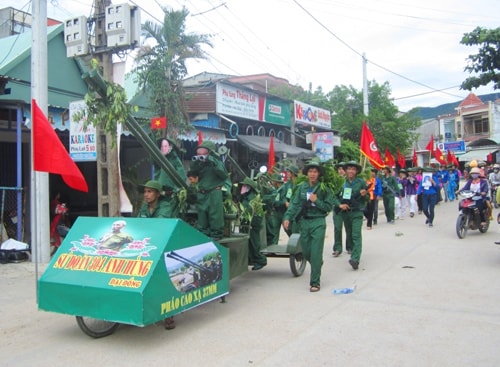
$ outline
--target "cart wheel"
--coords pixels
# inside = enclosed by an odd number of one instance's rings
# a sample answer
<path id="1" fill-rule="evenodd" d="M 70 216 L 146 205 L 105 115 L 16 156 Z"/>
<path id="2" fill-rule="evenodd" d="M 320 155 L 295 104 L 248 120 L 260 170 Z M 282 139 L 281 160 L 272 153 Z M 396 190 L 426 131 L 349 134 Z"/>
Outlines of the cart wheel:
<path id="1" fill-rule="evenodd" d="M 301 276 L 303 273 L 305 269 L 307 263 L 305 259 L 303 258 L 302 253 L 295 253 L 297 254 L 292 254 L 289 256 L 290 266 L 292 272 L 295 277 Z"/>
<path id="2" fill-rule="evenodd" d="M 112 334 L 116 330 L 119 325 L 119 323 L 102 320 L 86 317 L 76 316 L 76 320 L 78 325 L 83 332 L 89 336 L 95 338 L 99 338 L 107 336 Z"/>

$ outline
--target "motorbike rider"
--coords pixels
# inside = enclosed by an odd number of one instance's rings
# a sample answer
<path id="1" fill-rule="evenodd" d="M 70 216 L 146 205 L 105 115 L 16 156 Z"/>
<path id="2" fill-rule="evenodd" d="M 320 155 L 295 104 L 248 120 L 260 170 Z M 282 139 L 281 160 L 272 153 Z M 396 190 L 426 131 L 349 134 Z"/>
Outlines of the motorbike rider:
<path id="1" fill-rule="evenodd" d="M 479 210 L 481 221 L 481 226 L 486 225 L 486 219 L 485 210 L 487 207 L 488 184 L 487 180 L 481 177 L 481 170 L 477 167 L 473 167 L 470 171 L 468 180 L 465 184 L 461 190 L 457 191 L 457 193 L 465 191 L 472 191 L 481 195 L 481 199 L 477 200 L 476 204 Z"/>
<path id="2" fill-rule="evenodd" d="M 491 196 L 491 200 L 494 200 L 495 208 L 497 204 L 496 198 L 496 194 L 497 188 L 500 184 L 500 165 L 498 164 L 494 164 L 493 166 L 493 170 L 494 171 L 489 174 L 488 179 L 490 184 Z"/>

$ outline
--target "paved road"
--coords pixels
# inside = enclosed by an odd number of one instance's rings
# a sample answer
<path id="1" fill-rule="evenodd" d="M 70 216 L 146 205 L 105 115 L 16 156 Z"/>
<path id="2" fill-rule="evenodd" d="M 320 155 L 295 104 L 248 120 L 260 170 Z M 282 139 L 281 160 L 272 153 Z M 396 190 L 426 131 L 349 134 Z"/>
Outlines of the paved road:
<path id="1" fill-rule="evenodd" d="M 332 233 L 331 223 L 325 247 L 322 286 L 320 293 L 310 293 L 308 285 L 309 267 L 301 278 L 292 277 L 287 259 L 269 259 L 268 267 L 256 272 L 249 272 L 231 281 L 231 291 L 224 305 L 215 301 L 177 316 L 177 329 L 168 332 L 157 324 L 142 328 L 122 325 L 112 336 L 93 340 L 81 332 L 72 316 L 37 311 L 35 299 L 35 266 L 31 263 L 0 265 L 0 366 L 179 366 L 365 366 L 500 366 L 500 247 L 492 243 L 500 238 L 498 225 L 494 222 L 487 234 L 470 233 L 465 240 L 458 240 L 454 229 L 457 206 L 455 202 L 438 205 L 435 227 L 425 227 L 423 215 L 398 221 L 395 225 L 386 224 L 382 217 L 373 231 L 364 231 L 364 247 L 360 269 L 354 272 L 349 265 L 347 254 L 335 259 L 331 255 Z M 332 295 L 332 289 L 356 285 L 356 292 L 346 295 Z"/>

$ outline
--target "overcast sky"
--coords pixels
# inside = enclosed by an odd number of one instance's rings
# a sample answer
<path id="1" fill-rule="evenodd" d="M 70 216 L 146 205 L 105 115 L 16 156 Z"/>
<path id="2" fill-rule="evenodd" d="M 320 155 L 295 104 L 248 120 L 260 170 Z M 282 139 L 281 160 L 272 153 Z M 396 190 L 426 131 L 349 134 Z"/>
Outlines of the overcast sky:
<path id="1" fill-rule="evenodd" d="M 214 49 L 207 48 L 211 60 L 188 63 L 189 75 L 195 75 L 204 71 L 237 75 L 268 73 L 308 89 L 311 83 L 313 91 L 320 86 L 326 94 L 337 85 L 350 85 L 361 91 L 363 83 L 362 53 L 367 57 L 367 78 L 380 84 L 390 82 L 394 103 L 404 112 L 417 106 L 431 107 L 463 99 L 470 92 L 460 90 L 459 85 L 469 75 L 463 71 L 467 56 L 476 52 L 477 48 L 464 46 L 459 43 L 464 33 L 472 31 L 476 26 L 495 28 L 500 26 L 500 0 L 421 0 L 417 2 L 408 0 L 251 0 L 137 0 L 128 2 L 138 4 L 142 9 L 142 20 L 163 21 L 160 5 L 178 9 L 185 5 L 190 12 L 186 31 L 213 35 Z M 78 15 L 90 16 L 93 0 L 47 0 L 49 17 L 62 20 Z M 2 0 L 2 7 L 11 6 L 31 12 L 30 2 Z M 472 91 L 479 95 L 494 92 L 492 85 Z M 114 0 L 114 5 L 122 2 Z"/>

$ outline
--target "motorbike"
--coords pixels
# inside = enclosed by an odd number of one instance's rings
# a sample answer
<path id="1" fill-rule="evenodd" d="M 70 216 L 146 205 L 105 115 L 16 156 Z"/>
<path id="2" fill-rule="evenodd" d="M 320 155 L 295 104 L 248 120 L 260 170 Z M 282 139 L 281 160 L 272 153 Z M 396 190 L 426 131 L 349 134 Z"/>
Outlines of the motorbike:
<path id="1" fill-rule="evenodd" d="M 459 193 L 463 198 L 459 202 L 459 214 L 456 223 L 456 230 L 457 236 L 461 239 L 465 238 L 466 234 L 469 229 L 474 230 L 479 230 L 480 233 L 486 233 L 489 227 L 489 220 L 490 216 L 486 207 L 483 209 L 484 213 L 484 218 L 485 224 L 481 226 L 481 219 L 480 210 L 476 201 L 482 200 L 481 194 L 471 191 L 466 190 Z"/>

